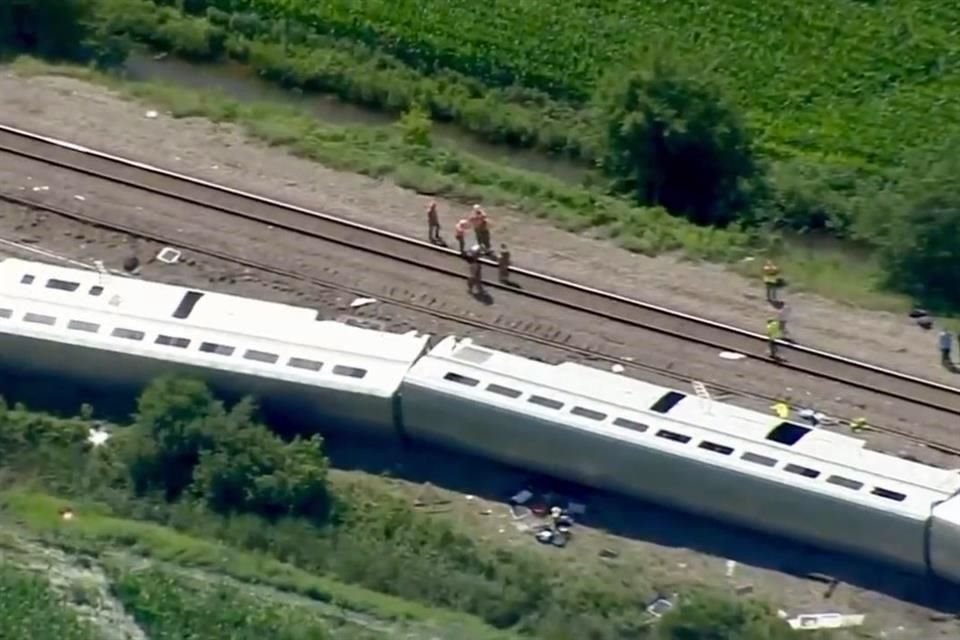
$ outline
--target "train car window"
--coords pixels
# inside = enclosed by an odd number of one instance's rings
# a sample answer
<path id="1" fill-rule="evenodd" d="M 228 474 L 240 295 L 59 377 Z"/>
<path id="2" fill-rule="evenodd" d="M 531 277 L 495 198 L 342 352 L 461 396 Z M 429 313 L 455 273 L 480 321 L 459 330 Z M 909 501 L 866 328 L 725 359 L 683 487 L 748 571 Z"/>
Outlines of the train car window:
<path id="1" fill-rule="evenodd" d="M 487 391 L 497 394 L 512 398 L 518 398 L 522 393 L 518 390 L 493 383 L 491 383 L 486 388 Z"/>
<path id="2" fill-rule="evenodd" d="M 546 397 L 536 395 L 532 395 L 526 400 L 530 403 L 547 408 L 554 409 L 559 409 L 563 407 L 563 403 Z"/>
<path id="3" fill-rule="evenodd" d="M 889 490 L 879 487 L 875 487 L 871 493 L 877 496 L 900 502 L 906 499 L 906 495 L 902 493 Z"/>
<path id="4" fill-rule="evenodd" d="M 11 309 L 0 309 L 0 318 L 11 318 L 13 314 L 13 310 Z"/>
<path id="5" fill-rule="evenodd" d="M 33 313 L 26 313 L 24 316 L 24 321 L 29 322 L 48 325 L 54 325 L 56 321 L 56 317 L 51 316 Z"/>
<path id="6" fill-rule="evenodd" d="M 68 329 L 88 332 L 92 333 L 96 333 L 100 330 L 100 325 L 96 323 L 74 320 L 69 320 L 67 327 Z"/>
<path id="7" fill-rule="evenodd" d="M 812 429 L 800 425 L 788 422 L 782 422 L 767 434 L 766 439 L 786 445 L 794 445 Z"/>
<path id="8" fill-rule="evenodd" d="M 93 285 L 90 289 L 88 293 L 92 296 L 98 296 L 102 294 L 104 290 L 103 286 L 97 285 Z"/>
<path id="9" fill-rule="evenodd" d="M 235 347 L 208 342 L 202 342 L 199 348 L 199 351 L 206 353 L 228 356 L 232 355 L 235 350 Z"/>
<path id="10" fill-rule="evenodd" d="M 472 387 L 479 385 L 479 380 L 465 376 L 452 372 L 445 373 L 444 379 L 460 384 Z"/>
<path id="11" fill-rule="evenodd" d="M 649 427 L 645 424 L 623 418 L 616 418 L 613 423 L 616 427 L 617 426 L 634 430 L 638 432 L 643 432 L 647 431 Z"/>
<path id="12" fill-rule="evenodd" d="M 195 291 L 188 291 L 183 297 L 177 307 L 172 314 L 173 317 L 179 319 L 186 319 L 192 312 L 198 301 L 203 297 L 203 293 Z"/>
<path id="13" fill-rule="evenodd" d="M 665 394 L 654 403 L 650 408 L 653 411 L 664 414 L 668 413 L 673 408 L 682 400 L 686 397 L 684 394 L 674 391 L 670 391 Z"/>
<path id="14" fill-rule="evenodd" d="M 744 460 L 753 463 L 765 466 L 772 467 L 777 464 L 777 460 L 769 457 L 749 452 L 745 452 L 740 458 Z"/>
<path id="15" fill-rule="evenodd" d="M 698 446 L 703 449 L 718 453 L 725 455 L 729 455 L 733 453 L 734 449 L 731 447 L 707 441 L 702 441 Z"/>
<path id="16" fill-rule="evenodd" d="M 607 415 L 603 413 L 578 406 L 576 406 L 571 409 L 570 413 L 574 415 L 600 421 L 606 419 Z"/>
<path id="17" fill-rule="evenodd" d="M 184 348 L 188 347 L 191 341 L 185 338 L 165 335 L 160 334 L 156 339 L 155 343 L 160 345 L 176 347 L 177 348 Z"/>
<path id="18" fill-rule="evenodd" d="M 34 275 L 26 274 L 24 275 L 23 275 L 20 282 L 23 284 L 29 285 L 33 283 L 35 279 Z"/>
<path id="19" fill-rule="evenodd" d="M 682 434 L 667 430 L 661 429 L 655 434 L 659 437 L 680 443 L 688 443 L 691 439 L 691 437 Z"/>
<path id="20" fill-rule="evenodd" d="M 145 337 L 145 332 L 123 328 L 115 328 L 111 333 L 112 336 L 126 339 L 137 340 L 141 340 Z"/>
<path id="21" fill-rule="evenodd" d="M 784 468 L 785 471 L 809 478 L 815 478 L 819 476 L 821 472 L 810 468 L 794 464 L 787 464 Z"/>
<path id="22" fill-rule="evenodd" d="M 74 282 L 51 278 L 47 280 L 46 287 L 48 288 L 62 290 L 70 292 L 76 291 L 80 285 L 78 282 Z"/>
<path id="23" fill-rule="evenodd" d="M 277 362 L 279 356 L 275 354 L 249 349 L 244 354 L 244 359 L 272 364 Z"/>
<path id="24" fill-rule="evenodd" d="M 288 361 L 287 366 L 314 371 L 320 371 L 323 366 L 323 362 L 297 357 L 291 357 Z"/>
<path id="25" fill-rule="evenodd" d="M 358 379 L 362 379 L 367 374 L 367 370 L 360 368 L 341 365 L 335 365 L 333 369 L 334 374 Z"/>
<path id="26" fill-rule="evenodd" d="M 840 476 L 832 475 L 827 478 L 827 482 L 839 486 L 854 490 L 859 490 L 863 487 L 863 483 L 858 481 L 853 480 Z"/>

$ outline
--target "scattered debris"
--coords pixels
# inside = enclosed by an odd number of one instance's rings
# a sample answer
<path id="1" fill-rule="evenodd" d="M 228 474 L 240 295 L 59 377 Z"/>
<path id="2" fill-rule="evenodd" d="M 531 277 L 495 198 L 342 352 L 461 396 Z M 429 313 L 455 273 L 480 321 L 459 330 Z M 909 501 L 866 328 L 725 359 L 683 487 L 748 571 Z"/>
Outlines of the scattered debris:
<path id="1" fill-rule="evenodd" d="M 452 502 L 440 493 L 435 486 L 427 481 L 421 488 L 414 498 L 413 503 L 415 507 L 434 507 L 448 505 Z"/>
<path id="2" fill-rule="evenodd" d="M 528 508 L 524 506 L 520 505 L 512 505 L 510 509 L 511 517 L 515 520 L 522 520 L 532 515 L 532 511 Z"/>
<path id="3" fill-rule="evenodd" d="M 58 512 L 61 518 L 66 521 L 71 521 L 74 517 L 74 513 L 72 509 L 68 507 L 64 507 L 60 509 L 59 508 Z"/>
<path id="4" fill-rule="evenodd" d="M 647 606 L 646 611 L 656 618 L 660 618 L 671 609 L 672 609 L 674 605 L 670 600 L 661 597 L 655 600 Z"/>
<path id="5" fill-rule="evenodd" d="M 730 360 L 734 361 L 744 359 L 748 357 L 744 354 L 736 352 L 725 351 L 718 354 L 721 359 Z"/>
<path id="6" fill-rule="evenodd" d="M 798 417 L 807 421 L 813 426 L 817 426 L 822 423 L 823 423 L 829 419 L 826 415 L 813 409 L 807 408 L 809 409 L 803 409 L 797 412 Z"/>
<path id="7" fill-rule="evenodd" d="M 533 492 L 525 489 L 517 493 L 511 497 L 510 502 L 513 505 L 524 505 L 531 500 L 534 496 Z"/>
<path id="8" fill-rule="evenodd" d="M 351 308 L 357 308 L 369 305 L 377 302 L 376 298 L 357 298 L 351 302 L 350 305 Z"/>
<path id="9" fill-rule="evenodd" d="M 603 558 L 611 559 L 619 557 L 619 553 L 611 549 L 605 548 L 600 550 L 599 556 Z"/>
<path id="10" fill-rule="evenodd" d="M 484 508 L 486 509 L 482 509 L 479 513 L 479 515 L 487 516 L 492 515 L 493 511 L 488 508 Z"/>
<path id="11" fill-rule="evenodd" d="M 31 189 L 35 192 L 42 192 L 49 191 L 49 186 L 36 186 Z"/>
<path id="12" fill-rule="evenodd" d="M 159 114 L 156 110 L 149 110 L 145 112 L 145 117 L 149 119 L 153 119 L 157 118 Z"/>
<path id="13" fill-rule="evenodd" d="M 794 630 L 808 630 L 831 629 L 843 628 L 860 626 L 864 623 L 865 616 L 856 614 L 850 615 L 845 615 L 837 613 L 822 613 L 820 614 L 812 614 L 800 615 L 794 618 L 788 619 L 787 622 Z"/>
<path id="14" fill-rule="evenodd" d="M 743 584 L 745 585 L 740 585 L 735 588 L 735 593 L 738 595 L 748 595 L 754 593 L 754 586 L 751 584 Z"/>
<path id="15" fill-rule="evenodd" d="M 75 196 L 74 194 L 74 199 L 81 201 L 85 201 L 85 197 L 82 195 L 76 194 Z"/>
<path id="16" fill-rule="evenodd" d="M 737 564 L 735 560 L 727 560 L 725 564 L 726 568 L 726 577 L 731 578 L 733 577 Z"/>
<path id="17" fill-rule="evenodd" d="M 611 366 L 611 370 L 615 373 L 621 373 L 625 371 L 625 367 L 620 364 L 616 363 Z"/>
<path id="18" fill-rule="evenodd" d="M 178 250 L 171 247 L 165 247 L 159 251 L 156 257 L 157 260 L 166 264 L 174 264 L 180 260 L 183 254 Z"/>
<path id="19" fill-rule="evenodd" d="M 709 402 L 712 399 L 710 394 L 706 387 L 702 382 L 698 381 L 692 381 L 692 386 L 696 395 L 701 399 Z"/>
<path id="20" fill-rule="evenodd" d="M 103 446 L 110 437 L 109 433 L 100 429 L 90 428 L 87 441 L 95 447 Z"/>

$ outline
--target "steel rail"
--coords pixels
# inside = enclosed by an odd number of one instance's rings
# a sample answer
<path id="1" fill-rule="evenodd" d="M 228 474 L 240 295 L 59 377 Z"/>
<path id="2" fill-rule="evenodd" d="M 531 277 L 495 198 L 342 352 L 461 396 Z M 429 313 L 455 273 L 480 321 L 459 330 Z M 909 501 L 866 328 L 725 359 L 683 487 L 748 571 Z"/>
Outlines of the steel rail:
<path id="1" fill-rule="evenodd" d="M 176 200 L 377 255 L 409 265 L 463 278 L 466 272 L 457 251 L 316 211 L 206 181 L 46 136 L 0 125 L 0 151 Z M 619 322 L 719 349 L 743 353 L 769 362 L 766 336 L 746 330 L 525 269 L 510 268 L 515 286 L 505 286 L 495 281 L 485 281 L 485 285 Z M 803 345 L 780 342 L 785 358 L 779 365 L 803 373 L 960 416 L 960 389 Z"/>
<path id="2" fill-rule="evenodd" d="M 374 292 L 279 267 L 240 255 L 217 250 L 195 243 L 83 213 L 44 203 L 40 203 L 13 195 L 0 193 L 0 200 L 28 208 L 44 211 L 96 227 L 165 245 L 176 246 L 197 255 L 202 255 L 274 275 L 361 297 L 376 296 L 378 301 L 400 308 L 479 329 L 517 338 L 580 356 L 586 359 L 622 365 L 624 369 L 656 374 L 684 384 L 689 384 L 698 381 L 717 392 L 730 396 L 779 403 L 783 398 L 745 390 L 703 378 L 695 379 L 671 369 L 638 362 L 632 359 L 574 345 L 513 327 L 445 311 L 378 292 Z M 897 437 L 941 453 L 960 457 L 960 447 L 924 438 L 905 430 L 872 422 L 863 429 Z M 840 424 L 851 425 L 851 417 L 835 416 Z M 95 268 L 82 263 L 73 263 L 74 266 L 90 269 Z"/>

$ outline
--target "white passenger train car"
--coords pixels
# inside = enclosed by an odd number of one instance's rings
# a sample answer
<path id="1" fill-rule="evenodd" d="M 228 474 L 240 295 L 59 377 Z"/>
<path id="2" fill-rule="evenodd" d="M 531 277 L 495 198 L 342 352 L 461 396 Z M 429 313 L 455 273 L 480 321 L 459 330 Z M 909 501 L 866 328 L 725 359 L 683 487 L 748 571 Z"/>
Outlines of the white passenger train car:
<path id="1" fill-rule="evenodd" d="M 220 390 L 255 396 L 284 409 L 286 415 L 317 424 L 369 427 L 389 435 L 394 431 L 397 391 L 406 370 L 425 350 L 429 336 L 380 332 L 319 319 L 315 310 L 111 275 L 8 258 L 0 263 L 0 351 L 6 369 L 95 381 L 100 386 L 136 388 L 163 373 L 199 374 Z"/>
<path id="2" fill-rule="evenodd" d="M 409 436 L 442 443 L 479 455 L 590 485 L 616 491 L 830 548 L 882 559 L 918 572 L 928 567 L 928 526 L 933 506 L 960 491 L 959 474 L 867 450 L 859 439 L 783 421 L 764 414 L 714 402 L 573 363 L 553 366 L 480 347 L 468 340 L 446 339 L 427 352 L 409 372 L 402 385 L 404 425 Z M 933 552 L 943 574 L 958 579 L 960 507 L 941 505 L 945 520 L 932 524 L 933 540 L 941 537 L 951 546 L 943 557 Z"/>

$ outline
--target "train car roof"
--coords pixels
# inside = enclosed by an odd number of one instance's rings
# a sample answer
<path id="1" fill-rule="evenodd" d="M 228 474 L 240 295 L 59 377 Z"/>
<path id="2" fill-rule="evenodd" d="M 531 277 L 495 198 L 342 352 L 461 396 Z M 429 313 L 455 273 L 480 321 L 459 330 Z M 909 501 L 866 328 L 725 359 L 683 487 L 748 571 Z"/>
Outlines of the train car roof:
<path id="1" fill-rule="evenodd" d="M 404 373 L 424 350 L 430 337 L 413 332 L 398 334 L 355 327 L 339 322 L 319 320 L 316 310 L 143 280 L 16 259 L 0 261 L 0 331 L 196 365 L 284 379 L 294 382 L 388 395 L 398 388 Z"/>
<path id="2" fill-rule="evenodd" d="M 438 385 L 446 393 L 459 393 L 497 404 L 512 404 L 512 408 L 613 437 L 730 467 L 745 473 L 761 474 L 791 484 L 808 480 L 816 491 L 829 492 L 847 499 L 926 516 L 932 503 L 960 490 L 960 476 L 955 472 L 921 464 L 866 449 L 862 440 L 788 421 L 769 415 L 714 401 L 574 363 L 550 365 L 479 346 L 468 340 L 446 339 L 433 348 L 411 370 L 407 379 Z"/>

